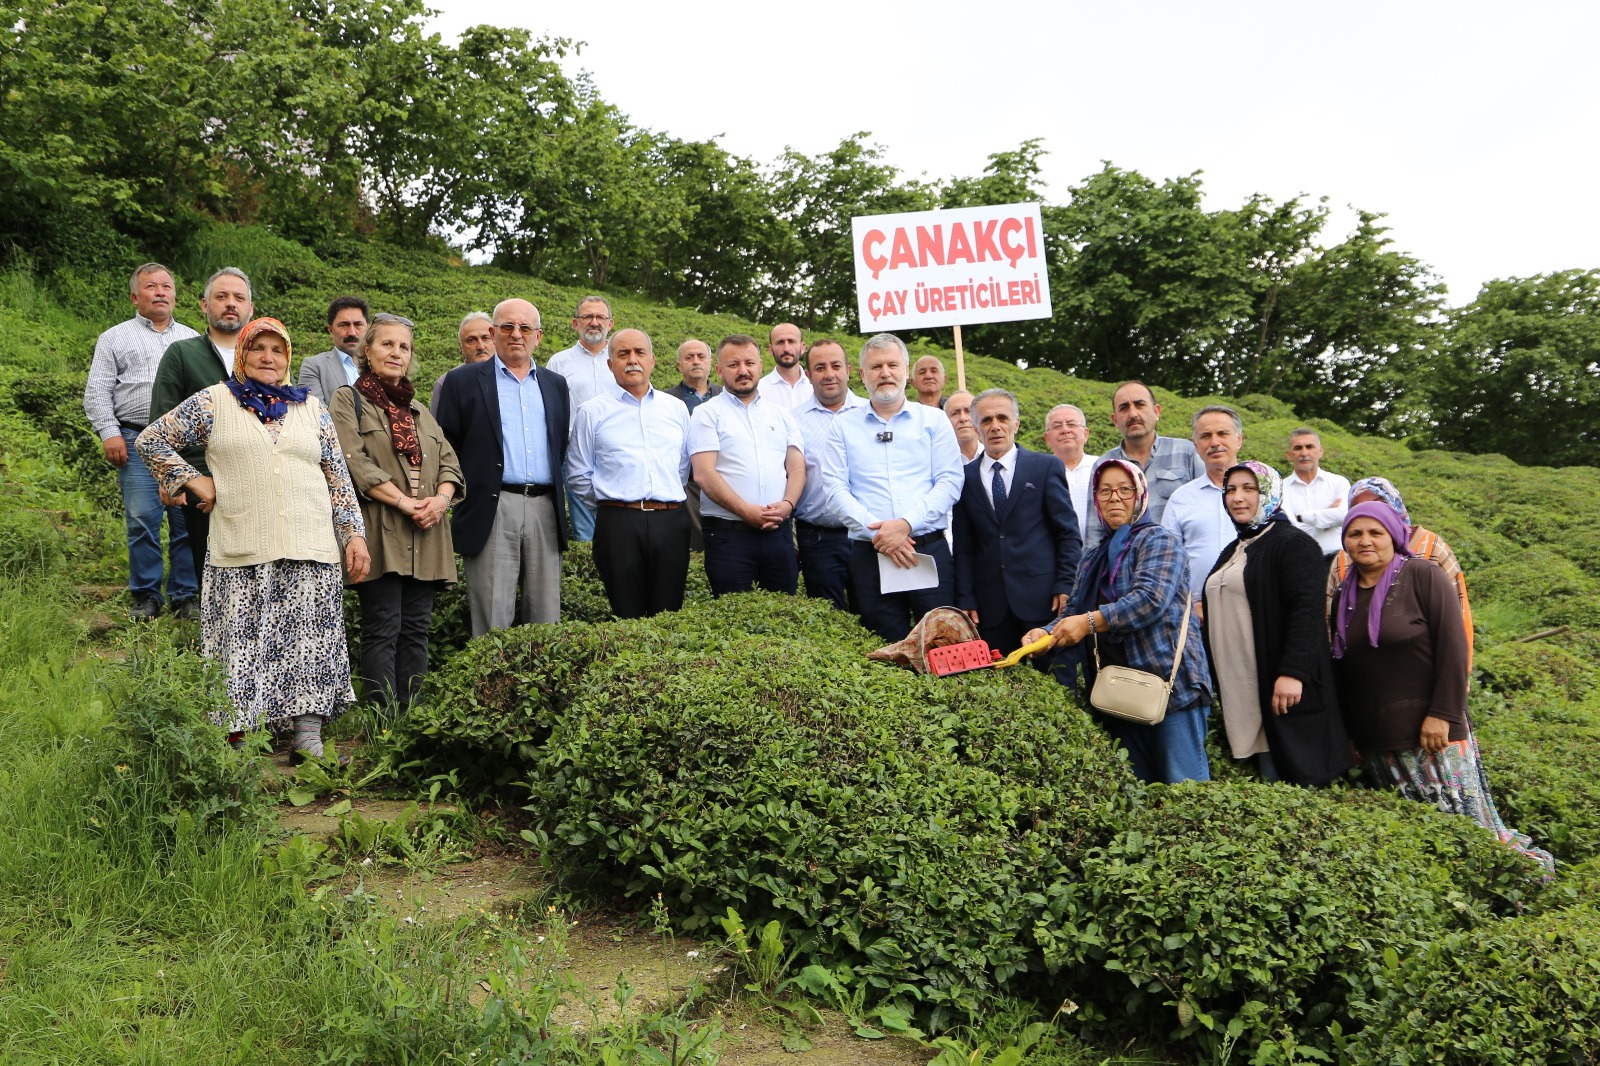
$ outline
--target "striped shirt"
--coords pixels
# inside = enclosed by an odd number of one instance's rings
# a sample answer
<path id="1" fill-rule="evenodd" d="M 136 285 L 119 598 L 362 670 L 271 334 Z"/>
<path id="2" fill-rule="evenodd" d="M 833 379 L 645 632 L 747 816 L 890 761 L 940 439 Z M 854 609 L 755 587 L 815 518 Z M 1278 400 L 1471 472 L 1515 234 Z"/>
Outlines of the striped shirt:
<path id="1" fill-rule="evenodd" d="M 142 428 L 147 424 L 152 386 L 161 357 L 170 343 L 199 336 L 194 330 L 172 319 L 165 330 L 157 330 L 148 318 L 137 315 L 103 332 L 97 341 L 84 393 L 83 406 L 90 425 L 102 441 L 118 435 L 122 425 Z"/>

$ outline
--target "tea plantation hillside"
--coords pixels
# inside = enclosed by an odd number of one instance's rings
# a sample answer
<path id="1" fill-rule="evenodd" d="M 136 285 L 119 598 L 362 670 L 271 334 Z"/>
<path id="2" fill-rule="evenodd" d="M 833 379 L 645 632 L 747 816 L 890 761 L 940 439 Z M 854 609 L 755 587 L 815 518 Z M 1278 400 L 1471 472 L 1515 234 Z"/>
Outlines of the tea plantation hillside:
<path id="1" fill-rule="evenodd" d="M 1381 473 L 1402 488 L 1415 519 L 1452 543 L 1468 576 L 1477 629 L 1472 711 L 1501 814 L 1561 861 L 1555 882 L 1542 886 L 1524 862 L 1467 823 L 1347 783 L 1323 793 L 1253 783 L 1214 754 L 1218 783 L 1142 789 L 1087 717 L 1055 684 L 1026 669 L 938 681 L 863 661 L 871 637 L 851 620 L 812 601 L 755 595 L 714 602 L 697 593 L 683 612 L 648 622 L 610 622 L 583 549 L 567 559 L 566 623 L 504 631 L 464 646 L 446 600 L 439 662 L 421 706 L 368 754 L 404 784 L 446 774 L 468 798 L 527 805 L 529 839 L 571 894 L 641 911 L 658 898 L 683 930 L 711 933 L 731 906 L 747 924 L 781 921 L 805 991 L 873 1014 L 880 1026 L 942 1031 L 1015 1001 L 1035 1003 L 1059 1025 L 1096 1041 L 1142 1040 L 1183 1061 L 1422 1063 L 1600 1062 L 1600 469 L 1522 467 L 1500 457 L 1411 450 L 1402 442 L 1356 436 L 1268 397 L 1178 397 L 1155 385 L 1167 434 L 1186 436 L 1190 414 L 1209 401 L 1234 402 L 1245 418 L 1245 455 L 1281 468 L 1288 431 L 1307 424 L 1323 432 L 1326 467 L 1353 478 Z M 79 398 L 96 334 L 127 315 L 125 277 L 0 273 L 0 578 L 10 603 L 47 591 L 88 608 L 95 589 L 118 585 L 126 566 L 116 484 L 82 415 Z M 255 281 L 257 312 L 282 318 L 295 336 L 297 361 L 326 347 L 321 315 L 329 298 L 349 291 L 418 322 L 419 390 L 452 364 L 460 316 L 512 295 L 534 300 L 548 330 L 539 361 L 573 341 L 567 320 L 582 291 L 379 246 L 353 246 L 338 264 L 255 230 L 198 231 L 181 263 L 179 319 L 198 326 L 198 285 L 216 265 L 240 265 Z M 1022 400 L 1024 445 L 1040 448 L 1044 412 L 1063 401 L 1088 412 L 1093 452 L 1113 446 L 1108 383 L 1017 367 L 1026 351 L 968 353 L 968 388 L 1006 386 Z M 676 343 L 767 327 L 609 293 L 617 328 L 644 328 L 658 349 L 657 385 L 673 384 Z M 0 960 L 22 931 L 0 927 Z M 26 635 L 5 619 L 6 640 L 20 649 Z"/>

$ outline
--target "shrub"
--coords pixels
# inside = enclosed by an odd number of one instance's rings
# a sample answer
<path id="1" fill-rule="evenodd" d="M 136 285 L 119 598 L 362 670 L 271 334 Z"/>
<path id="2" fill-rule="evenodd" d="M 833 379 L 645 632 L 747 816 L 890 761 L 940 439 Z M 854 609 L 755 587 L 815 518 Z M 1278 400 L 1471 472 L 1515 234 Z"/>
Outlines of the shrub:
<path id="1" fill-rule="evenodd" d="M 1375 977 L 1376 1001 L 1361 1013 L 1366 1026 L 1345 1047 L 1346 1060 L 1355 1064 L 1473 1066 L 1524 1066 L 1528 1064 L 1591 1064 L 1600 1060 L 1600 915 L 1592 909 L 1567 909 L 1447 936 L 1402 958 L 1389 956 Z"/>
<path id="2" fill-rule="evenodd" d="M 1288 787 L 1238 783 L 1225 788 L 1209 785 L 1157 786 L 1111 841 L 1082 858 L 1082 882 L 1052 900 L 1049 919 L 1038 932 L 1049 964 L 1066 968 L 1072 996 L 1090 998 L 1116 1026 L 1192 1044 L 1219 1058 L 1235 1040 L 1257 1051 L 1255 1061 L 1289 1061 L 1286 1052 L 1303 1043 L 1326 1052 L 1333 1020 L 1349 1028 L 1349 1009 L 1373 987 L 1382 954 L 1391 949 L 1407 956 L 1449 931 L 1471 927 L 1519 905 L 1532 875 L 1533 865 L 1466 820 L 1377 792 L 1320 793 Z"/>

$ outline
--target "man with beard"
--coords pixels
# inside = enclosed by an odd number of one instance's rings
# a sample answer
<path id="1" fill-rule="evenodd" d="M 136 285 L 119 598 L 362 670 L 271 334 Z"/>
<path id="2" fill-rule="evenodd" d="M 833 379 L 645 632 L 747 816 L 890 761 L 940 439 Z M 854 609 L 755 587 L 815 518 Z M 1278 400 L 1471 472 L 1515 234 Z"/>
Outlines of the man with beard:
<path id="1" fill-rule="evenodd" d="M 330 409 L 333 394 L 338 388 L 354 384 L 360 372 L 355 360 L 355 355 L 367 326 L 370 314 L 367 302 L 359 296 L 345 295 L 332 300 L 327 312 L 327 328 L 333 342 L 333 348 L 309 357 L 303 362 L 297 380 L 297 385 L 310 388 L 326 409 Z"/>
<path id="2" fill-rule="evenodd" d="M 850 542 L 843 521 L 828 508 L 821 472 L 822 454 L 836 417 L 866 404 L 867 400 L 849 391 L 849 360 L 840 342 L 823 338 L 812 344 L 807 355 L 807 370 L 814 394 L 795 416 L 803 441 L 805 461 L 805 484 L 796 510 L 795 525 L 800 568 L 808 596 L 830 600 L 840 610 L 855 610 L 849 572 Z"/>
<path id="3" fill-rule="evenodd" d="M 871 337 L 860 354 L 859 363 L 871 403 L 837 416 L 824 451 L 822 473 L 828 506 L 846 525 L 851 542 L 850 576 L 862 622 L 891 644 L 904 638 L 913 623 L 930 609 L 952 603 L 954 583 L 950 548 L 942 532 L 962 489 L 963 470 L 951 423 L 939 410 L 906 401 L 909 356 L 902 341 L 890 333 Z M 938 579 L 933 587 L 884 595 L 879 578 L 880 555 L 902 569 L 916 566 L 919 553 L 933 558 Z"/>
<path id="4" fill-rule="evenodd" d="M 1226 472 L 1235 465 L 1243 439 L 1241 417 L 1232 407 L 1213 405 L 1201 409 L 1193 418 L 1194 448 L 1204 463 L 1205 473 L 1177 489 L 1168 500 L 1161 524 L 1179 535 L 1188 558 L 1190 587 L 1193 600 L 1198 605 L 1202 597 L 1205 582 L 1223 549 L 1237 538 L 1237 528 L 1224 503 L 1223 483 Z"/>
<path id="5" fill-rule="evenodd" d="M 599 295 L 586 295 L 579 301 L 571 324 L 578 338 L 574 345 L 553 355 L 548 364 L 548 369 L 564 378 L 568 385 L 574 414 L 583 404 L 613 387 L 614 379 L 608 361 L 609 351 L 608 342 L 613 320 L 608 301 Z M 595 511 L 572 488 L 567 481 L 567 503 L 573 539 L 580 541 L 592 541 L 595 525 Z M 562 473 L 565 480 L 568 472 L 564 467 Z"/>
<path id="6" fill-rule="evenodd" d="M 616 385 L 579 408 L 574 422 L 569 458 L 572 489 L 597 508 L 593 555 L 614 614 L 619 618 L 647 617 L 682 607 L 690 555 L 689 532 L 684 486 L 689 474 L 688 438 L 690 419 L 685 405 L 673 395 L 653 389 L 649 378 L 656 364 L 651 341 L 642 331 L 627 329 L 612 337 L 608 357 Z"/>
<path id="7" fill-rule="evenodd" d="M 801 362 L 805 353 L 801 330 L 791 322 L 774 326 L 769 335 L 769 352 L 775 364 L 774 370 L 760 380 L 758 388 L 762 397 L 775 401 L 792 413 L 804 406 L 812 392 L 811 384 L 801 368 Z"/>
<path id="8" fill-rule="evenodd" d="M 153 422 L 192 395 L 232 376 L 237 335 L 254 315 L 251 284 L 245 274 L 236 267 L 223 267 L 209 277 L 200 302 L 208 333 L 172 343 L 162 355 L 151 390 L 149 420 Z M 197 508 L 186 492 L 171 498 L 161 489 L 162 503 L 182 505 L 188 545 L 198 582 L 203 587 L 210 514 Z M 206 478 L 211 476 L 203 446 L 182 449 L 180 455 Z"/>
<path id="9" fill-rule="evenodd" d="M 690 447 L 694 479 L 702 489 L 702 524 L 706 548 L 705 569 L 713 596 L 759 588 L 792 595 L 797 589 L 798 566 L 791 521 L 806 477 L 801 435 L 782 400 L 763 398 L 758 389 L 761 361 L 758 342 L 744 334 L 725 336 L 717 347 L 718 372 L 725 390 L 696 409 L 691 421 Z"/>
<path id="10" fill-rule="evenodd" d="M 491 317 L 487 312 L 475 311 L 465 315 L 458 328 L 458 347 L 460 359 L 459 365 L 466 365 L 487 360 L 495 354 L 493 341 L 494 331 Z M 451 367 L 436 378 L 431 392 L 430 410 L 437 405 L 443 380 Z"/>
<path id="11" fill-rule="evenodd" d="M 1101 456 L 1095 467 L 1113 459 L 1124 459 L 1138 464 L 1146 474 L 1149 497 L 1148 517 L 1159 524 L 1169 498 L 1178 488 L 1205 473 L 1205 465 L 1189 440 L 1156 435 L 1156 431 L 1161 409 L 1150 388 L 1141 381 L 1131 380 L 1117 386 L 1112 399 L 1112 422 L 1122 436 L 1122 444 Z M 1085 530 L 1083 551 L 1086 555 L 1096 547 L 1107 533 L 1096 508 L 1090 507 Z"/>
<path id="12" fill-rule="evenodd" d="M 139 265 L 130 278 L 129 291 L 135 316 L 101 333 L 96 344 L 83 399 L 86 416 L 101 442 L 106 460 L 116 469 L 124 509 L 129 559 L 129 589 L 133 600 L 131 614 L 133 621 L 151 621 L 161 610 L 164 572 L 168 605 L 181 617 L 197 617 L 198 581 L 186 543 L 186 529 L 180 509 L 163 503 L 156 481 L 132 444 L 148 423 L 153 378 L 168 344 L 199 335 L 173 318 L 175 287 L 171 272 L 158 262 Z M 161 532 L 164 518 L 169 530 L 170 573 L 163 555 Z"/>

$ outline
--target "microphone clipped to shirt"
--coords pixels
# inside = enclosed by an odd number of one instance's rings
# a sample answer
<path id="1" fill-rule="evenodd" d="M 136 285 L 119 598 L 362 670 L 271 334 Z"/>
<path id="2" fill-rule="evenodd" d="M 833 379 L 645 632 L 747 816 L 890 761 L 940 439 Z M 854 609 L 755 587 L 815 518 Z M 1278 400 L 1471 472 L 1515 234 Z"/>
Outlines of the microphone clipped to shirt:
<path id="1" fill-rule="evenodd" d="M 879 431 L 876 436 L 876 440 L 881 443 L 888 443 L 892 442 L 894 435 L 892 431 Z"/>

